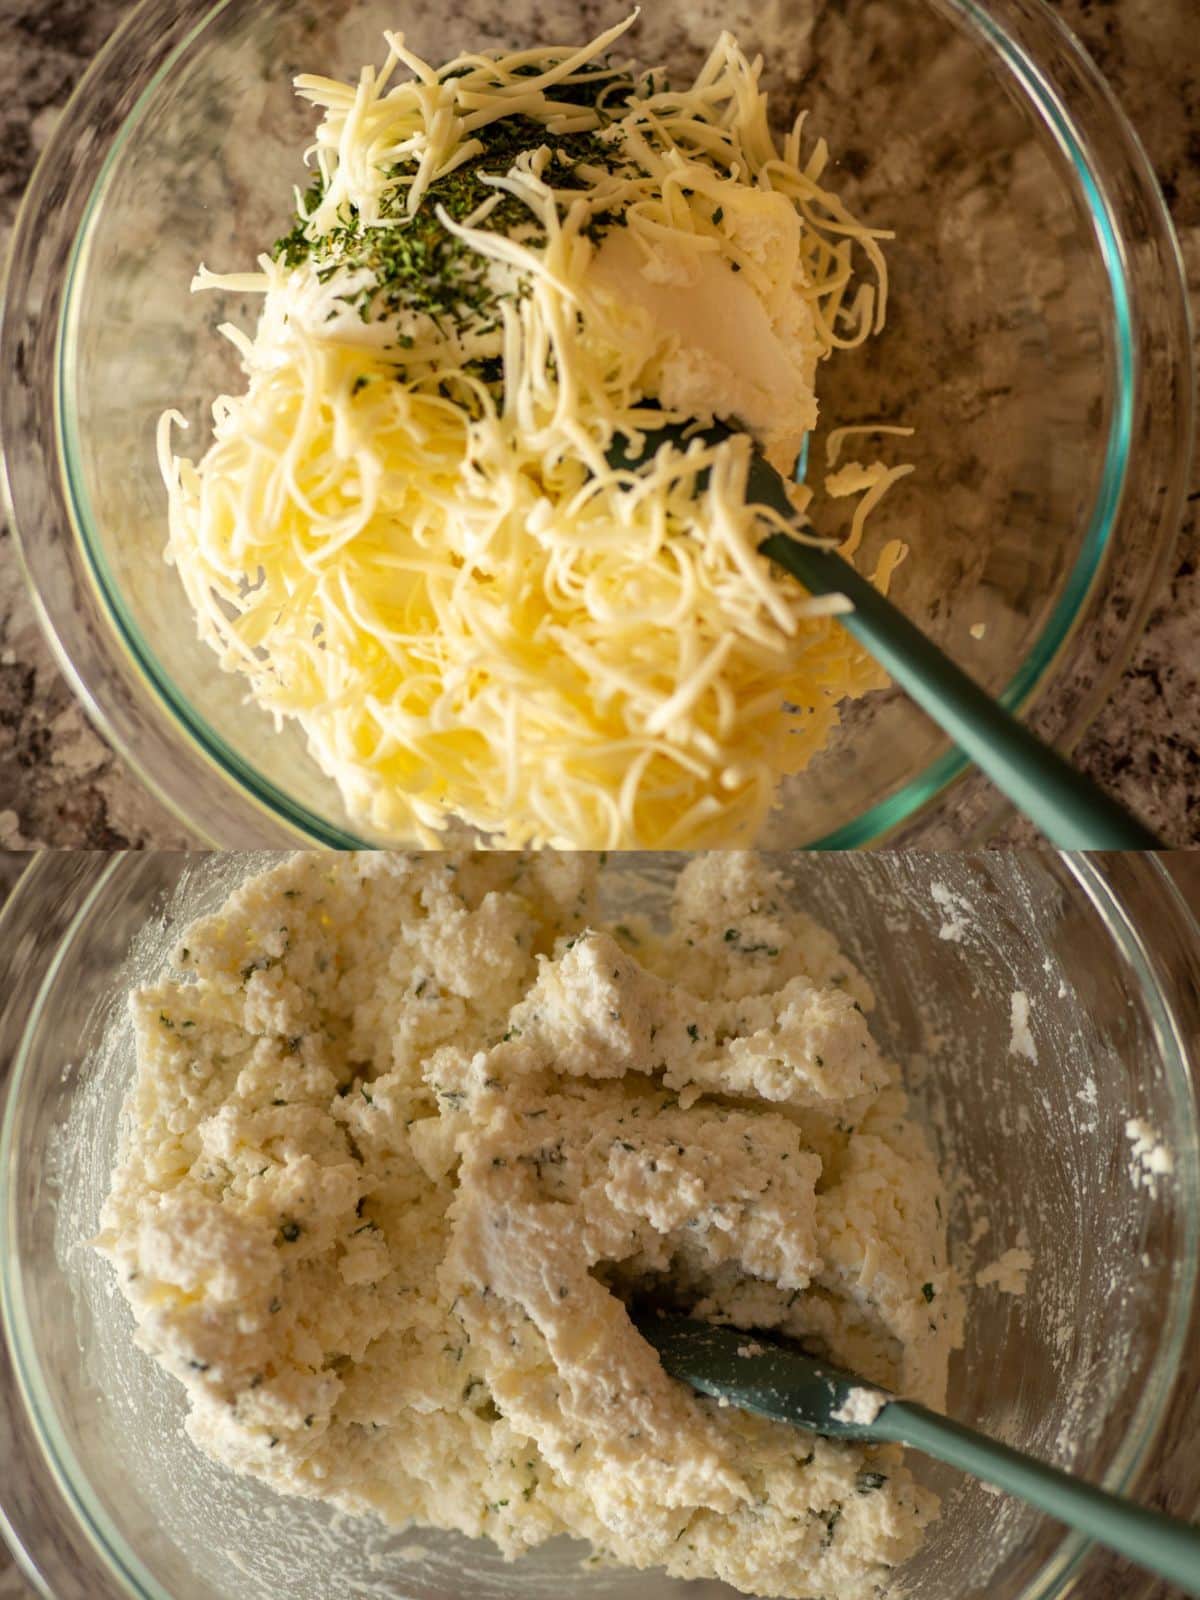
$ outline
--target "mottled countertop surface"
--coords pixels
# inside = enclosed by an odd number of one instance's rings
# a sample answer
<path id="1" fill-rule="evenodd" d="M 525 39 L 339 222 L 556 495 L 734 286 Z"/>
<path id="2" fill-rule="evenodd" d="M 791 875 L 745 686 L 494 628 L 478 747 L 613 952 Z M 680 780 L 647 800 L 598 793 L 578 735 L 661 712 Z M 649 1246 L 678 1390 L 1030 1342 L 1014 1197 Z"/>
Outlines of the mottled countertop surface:
<path id="1" fill-rule="evenodd" d="M 90 726 L 55 664 L 35 621 L 7 532 L 0 530 L 0 848 L 43 844 L 68 847 L 171 846 L 188 842 L 178 823 L 163 811 Z M 1158 598 L 1143 641 L 1115 693 L 1079 748 L 1079 763 L 1172 843 L 1200 844 L 1200 611 L 1198 469 L 1172 579 Z M 1180 233 L 1195 308 L 1200 298 L 1200 69 L 1197 65 L 1195 0 L 1056 0 L 1059 12 L 1079 33 L 1114 86 L 1149 152 Z M 125 0 L 0 0 L 0 249 L 5 249 L 23 186 L 60 109 L 91 56 L 127 9 Z M 1002 835 L 1005 842 L 1033 839 L 1032 832 L 1016 822 Z"/>

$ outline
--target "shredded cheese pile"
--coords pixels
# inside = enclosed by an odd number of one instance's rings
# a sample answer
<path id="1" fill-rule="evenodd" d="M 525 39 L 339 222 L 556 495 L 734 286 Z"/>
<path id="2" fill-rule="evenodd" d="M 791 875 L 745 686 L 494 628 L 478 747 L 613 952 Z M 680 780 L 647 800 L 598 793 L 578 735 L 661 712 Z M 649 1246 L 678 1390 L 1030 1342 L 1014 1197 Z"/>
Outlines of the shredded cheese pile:
<path id="1" fill-rule="evenodd" d="M 389 33 L 387 61 L 352 85 L 304 75 L 296 88 L 324 112 L 311 152 L 318 178 L 298 204 L 297 229 L 249 274 L 199 273 L 193 285 L 265 295 L 255 337 L 227 325 L 249 380 L 244 394 L 215 401 L 213 444 L 198 464 L 173 452 L 174 411 L 160 420 L 158 452 L 171 503 L 169 548 L 205 639 L 275 717 L 299 720 L 316 761 L 338 782 L 349 816 L 388 837 L 431 843 L 454 820 L 505 846 L 693 848 L 753 839 L 785 775 L 801 770 L 828 740 L 842 702 L 887 680 L 836 620 L 839 596 L 817 601 L 756 553 L 781 518 L 744 500 L 749 439 L 661 451 L 639 471 L 612 469 L 604 453 L 615 438 L 692 416 L 711 372 L 610 286 L 597 266 L 613 236 L 636 245 L 646 278 L 665 280 L 701 258 L 786 333 L 795 427 L 769 442 L 782 461 L 816 421 L 815 363 L 882 326 L 886 277 L 876 231 L 861 226 L 819 181 L 828 156 L 823 141 L 801 157 L 802 117 L 777 146 L 759 73 L 726 33 L 687 89 L 603 61 L 633 17 L 582 47 L 466 54 L 435 70 Z M 857 548 L 864 514 L 901 469 L 851 465 L 828 484 L 833 493 L 865 490 L 845 550 Z M 874 580 L 884 586 L 903 550 L 885 547 Z M 854 249 L 874 268 L 874 283 L 855 283 Z"/>

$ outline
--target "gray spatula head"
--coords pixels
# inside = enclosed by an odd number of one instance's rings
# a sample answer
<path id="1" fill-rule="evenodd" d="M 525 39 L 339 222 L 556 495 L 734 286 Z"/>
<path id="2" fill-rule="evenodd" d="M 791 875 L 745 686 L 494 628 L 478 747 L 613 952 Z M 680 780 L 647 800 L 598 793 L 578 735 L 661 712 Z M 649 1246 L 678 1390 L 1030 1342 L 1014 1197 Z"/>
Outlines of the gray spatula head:
<path id="1" fill-rule="evenodd" d="M 1200 1597 L 1200 1530 L 1086 1483 L 916 1403 L 900 1399 L 805 1354 L 797 1345 L 772 1334 L 748 1333 L 646 1308 L 634 1308 L 633 1319 L 641 1335 L 657 1350 L 666 1372 L 704 1393 L 750 1411 L 830 1437 L 897 1441 L 926 1452 L 1026 1500 Z"/>
<path id="2" fill-rule="evenodd" d="M 704 1393 L 765 1416 L 798 1425 L 825 1436 L 866 1439 L 886 1437 L 885 1408 L 894 1397 L 855 1376 L 808 1356 L 793 1342 L 760 1333 L 749 1334 L 732 1327 L 715 1325 L 664 1312 L 651 1307 L 636 1307 L 631 1315 L 641 1335 L 657 1350 L 665 1371 Z"/>

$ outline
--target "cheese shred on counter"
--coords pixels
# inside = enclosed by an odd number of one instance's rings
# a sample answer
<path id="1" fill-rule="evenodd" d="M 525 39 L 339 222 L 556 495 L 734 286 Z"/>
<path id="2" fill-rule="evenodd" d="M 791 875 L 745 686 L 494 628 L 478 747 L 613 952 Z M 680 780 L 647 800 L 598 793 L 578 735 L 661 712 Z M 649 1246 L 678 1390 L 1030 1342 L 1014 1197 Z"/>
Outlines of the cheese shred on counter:
<path id="1" fill-rule="evenodd" d="M 214 441 L 198 464 L 173 452 L 174 411 L 160 421 L 159 456 L 170 495 L 170 549 L 205 639 L 277 719 L 297 718 L 316 760 L 338 783 L 350 818 L 387 837 L 433 842 L 451 823 L 466 823 L 501 845 L 692 848 L 753 838 L 785 777 L 825 746 L 843 702 L 887 680 L 836 620 L 838 596 L 817 601 L 756 553 L 778 517 L 744 501 L 749 439 L 663 450 L 637 472 L 609 467 L 607 448 L 664 422 L 734 416 L 787 472 L 816 420 L 816 363 L 883 325 L 886 277 L 877 231 L 861 226 L 820 182 L 827 155 L 823 140 L 802 155 L 802 117 L 779 145 L 770 129 L 760 71 L 725 33 L 688 88 L 611 63 L 606 54 L 633 18 L 581 47 L 466 54 L 435 70 L 389 33 L 386 63 L 350 84 L 302 75 L 296 89 L 323 112 L 293 230 L 249 273 L 220 276 L 201 268 L 193 286 L 264 294 L 255 337 L 226 326 L 248 377 L 246 393 L 214 403 Z M 871 503 L 901 469 L 859 468 Z M 904 552 L 892 541 L 874 575 L 882 586 Z"/>

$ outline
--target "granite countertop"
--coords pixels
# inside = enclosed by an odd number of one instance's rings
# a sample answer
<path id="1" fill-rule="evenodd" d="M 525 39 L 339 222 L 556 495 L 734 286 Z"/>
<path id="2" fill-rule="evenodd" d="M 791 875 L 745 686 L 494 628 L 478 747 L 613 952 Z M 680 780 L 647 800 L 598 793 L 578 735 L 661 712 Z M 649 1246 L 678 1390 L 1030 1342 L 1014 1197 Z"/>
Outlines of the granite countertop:
<path id="1" fill-rule="evenodd" d="M 92 728 L 57 668 L 36 624 L 6 530 L 0 529 L 0 848 L 45 845 L 65 847 L 178 846 L 190 842 L 178 823 L 164 811 Z M 1200 466 L 1198 462 L 1173 576 L 1159 596 L 1140 649 L 1079 750 L 1080 765 L 1173 844 L 1200 844 L 1200 601 Z M 1195 313 L 1200 310 L 1200 77 L 1196 71 L 1196 0 L 1054 0 L 1060 15 L 1079 33 L 1111 81 L 1147 147 L 1180 234 Z M 35 159 L 76 79 L 128 7 L 128 0 L 0 0 L 0 251 L 6 250 L 16 207 Z M 1031 829 L 1014 821 L 998 842 L 1034 840 Z"/>

